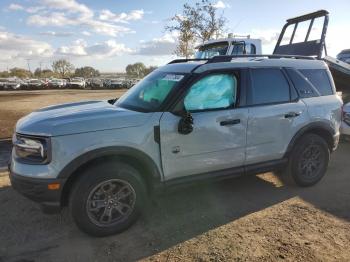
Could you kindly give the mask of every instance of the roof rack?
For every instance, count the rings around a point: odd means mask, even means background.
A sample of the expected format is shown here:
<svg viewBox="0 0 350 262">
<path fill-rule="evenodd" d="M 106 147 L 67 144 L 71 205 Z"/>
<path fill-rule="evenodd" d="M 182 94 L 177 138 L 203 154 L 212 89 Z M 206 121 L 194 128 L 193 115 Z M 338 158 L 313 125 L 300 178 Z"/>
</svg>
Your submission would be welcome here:
<svg viewBox="0 0 350 262">
<path fill-rule="evenodd" d="M 237 58 L 262 58 L 277 59 L 284 58 L 297 59 L 316 60 L 316 58 L 315 57 L 296 55 L 273 55 L 269 54 L 265 55 L 258 55 L 251 54 L 247 55 L 221 55 L 206 59 L 177 59 L 173 60 L 167 64 L 169 64 L 182 63 L 194 61 L 207 61 L 206 64 L 212 63 L 225 62 L 230 62 L 232 59 Z"/>
<path fill-rule="evenodd" d="M 313 57 L 308 56 L 292 55 L 273 55 L 269 54 L 265 55 L 264 54 L 260 55 L 248 54 L 250 55 L 229 55 L 231 56 L 225 55 L 215 56 L 210 59 L 209 59 L 207 63 L 227 62 L 230 62 L 232 59 L 237 58 L 261 58 L 278 59 L 283 58 L 298 59 L 315 60 L 315 58 Z"/>
<path fill-rule="evenodd" d="M 288 19 L 287 18 L 287 23 L 294 23 L 306 21 L 311 19 L 315 19 L 316 18 L 325 16 L 329 14 L 330 13 L 326 10 L 320 9 L 322 10 L 320 10 L 310 13 L 296 17 Z"/>
<path fill-rule="evenodd" d="M 193 58 L 195 59 L 177 59 L 173 60 L 167 64 L 181 63 L 193 61 L 208 61 L 208 59 L 199 59 Z"/>
</svg>

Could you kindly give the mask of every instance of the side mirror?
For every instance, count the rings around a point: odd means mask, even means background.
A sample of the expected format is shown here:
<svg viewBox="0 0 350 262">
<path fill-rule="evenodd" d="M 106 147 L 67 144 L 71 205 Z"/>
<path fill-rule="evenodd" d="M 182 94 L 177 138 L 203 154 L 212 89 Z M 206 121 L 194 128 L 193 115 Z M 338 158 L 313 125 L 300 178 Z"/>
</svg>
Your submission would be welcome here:
<svg viewBox="0 0 350 262">
<path fill-rule="evenodd" d="M 190 112 L 184 112 L 178 124 L 178 132 L 181 134 L 186 135 L 192 132 L 193 130 L 193 118 Z"/>
</svg>

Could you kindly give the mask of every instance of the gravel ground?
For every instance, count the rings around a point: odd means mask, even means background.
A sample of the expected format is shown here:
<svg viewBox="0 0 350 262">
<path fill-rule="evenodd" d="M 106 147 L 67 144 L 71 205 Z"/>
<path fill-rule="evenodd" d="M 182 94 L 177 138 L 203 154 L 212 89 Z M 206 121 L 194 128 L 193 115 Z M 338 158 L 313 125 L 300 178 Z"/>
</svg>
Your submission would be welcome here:
<svg viewBox="0 0 350 262">
<path fill-rule="evenodd" d="M 171 191 L 151 203 L 147 213 L 130 229 L 118 235 L 105 238 L 92 238 L 80 232 L 73 223 L 66 209 L 59 215 L 43 215 L 38 206 L 12 190 L 6 173 L 0 173 L 0 261 L 133 261 L 137 260 L 156 261 L 273 261 L 350 261 L 350 182 L 349 143 L 342 143 L 339 148 L 333 155 L 326 177 L 317 185 L 309 188 L 301 188 L 283 185 L 279 179 L 272 173 L 250 176 L 214 183 L 206 183 Z"/>
</svg>

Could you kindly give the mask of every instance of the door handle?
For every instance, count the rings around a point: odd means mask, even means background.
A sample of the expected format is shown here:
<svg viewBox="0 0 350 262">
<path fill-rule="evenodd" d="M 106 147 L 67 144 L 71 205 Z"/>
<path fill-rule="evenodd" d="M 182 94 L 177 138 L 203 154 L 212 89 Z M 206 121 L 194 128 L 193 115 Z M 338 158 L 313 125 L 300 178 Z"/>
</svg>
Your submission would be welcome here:
<svg viewBox="0 0 350 262">
<path fill-rule="evenodd" d="M 220 122 L 220 125 L 223 126 L 235 125 L 240 123 L 240 119 L 234 119 L 230 120 L 225 120 Z"/>
<path fill-rule="evenodd" d="M 283 116 L 286 118 L 293 118 L 298 116 L 302 113 L 298 112 L 291 112 L 287 113 Z"/>
</svg>

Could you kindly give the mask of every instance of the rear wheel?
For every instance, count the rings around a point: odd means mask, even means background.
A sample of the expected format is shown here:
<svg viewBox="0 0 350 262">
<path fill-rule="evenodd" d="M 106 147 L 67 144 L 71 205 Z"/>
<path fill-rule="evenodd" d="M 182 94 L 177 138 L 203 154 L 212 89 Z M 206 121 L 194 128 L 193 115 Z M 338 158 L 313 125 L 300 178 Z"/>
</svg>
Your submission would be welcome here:
<svg viewBox="0 0 350 262">
<path fill-rule="evenodd" d="M 328 165 L 330 157 L 330 151 L 326 141 L 321 137 L 315 134 L 307 134 L 302 137 L 294 148 L 291 154 L 288 167 L 286 171 L 283 175 L 286 182 L 291 182 L 291 177 L 297 185 L 305 187 L 314 185 L 322 179 L 326 172 Z"/>
<path fill-rule="evenodd" d="M 134 223 L 139 216 L 145 196 L 145 186 L 138 171 L 133 167 L 124 163 L 119 162 L 115 163 L 105 163 L 88 169 L 82 174 L 81 179 L 77 181 L 71 195 L 70 204 L 71 214 L 77 225 L 83 231 L 94 236 L 106 236 L 120 232 L 126 229 Z"/>
</svg>

